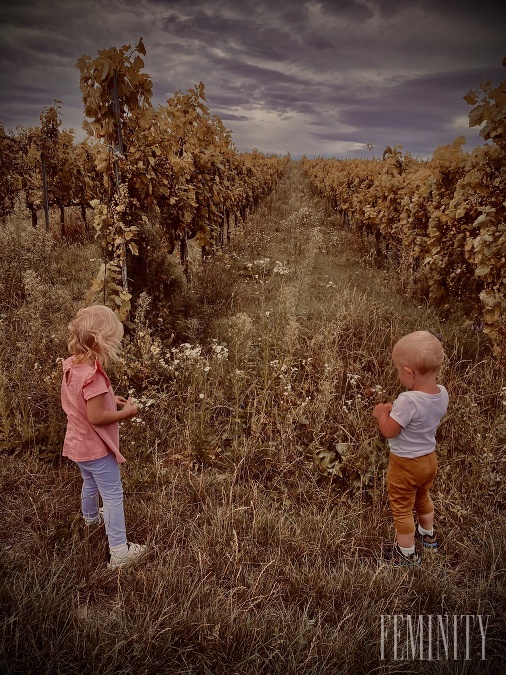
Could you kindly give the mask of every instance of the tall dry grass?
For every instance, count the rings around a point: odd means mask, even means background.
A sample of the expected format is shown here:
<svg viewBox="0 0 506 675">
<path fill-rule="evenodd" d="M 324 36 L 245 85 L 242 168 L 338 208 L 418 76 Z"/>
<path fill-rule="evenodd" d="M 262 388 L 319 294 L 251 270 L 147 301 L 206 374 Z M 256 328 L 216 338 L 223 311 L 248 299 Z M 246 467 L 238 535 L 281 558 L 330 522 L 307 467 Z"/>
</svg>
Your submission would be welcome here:
<svg viewBox="0 0 506 675">
<path fill-rule="evenodd" d="M 59 407 L 59 358 L 65 357 L 65 326 L 84 296 L 94 271 L 89 259 L 99 256 L 92 242 L 61 246 L 58 241 L 16 223 L 0 234 L 2 249 L 11 253 L 1 260 L 0 435 L 2 622 L 0 665 L 1 673 L 298 673 L 498 673 L 505 667 L 504 598 L 504 448 L 506 441 L 506 382 L 483 337 L 438 314 L 406 289 L 405 277 L 396 270 L 372 266 L 367 242 L 340 227 L 337 216 L 311 194 L 295 161 L 271 198 L 233 234 L 232 246 L 207 261 L 192 260 L 192 288 L 181 287 L 177 266 L 166 263 L 183 294 L 161 313 L 146 293 L 139 297 L 119 368 L 110 373 L 119 393 L 131 392 L 141 404 L 138 417 L 120 427 L 127 464 L 122 467 L 128 536 L 151 547 L 145 563 L 113 574 L 104 569 L 106 545 L 103 529 L 86 530 L 79 515 L 80 478 L 76 467 L 60 457 L 65 422 Z M 438 433 L 440 468 L 434 492 L 442 550 L 415 570 L 393 568 L 382 556 L 394 533 L 385 490 L 387 450 L 371 414 L 375 401 L 393 399 L 401 389 L 390 359 L 392 345 L 400 335 L 422 327 L 440 335 L 448 356 L 441 378 L 449 390 L 451 407 Z M 459 633 L 459 660 L 394 660 L 391 649 L 380 659 L 380 615 L 489 615 L 485 661 L 480 660 L 479 632 L 470 633 L 472 659 L 462 659 L 465 636 Z"/>
</svg>

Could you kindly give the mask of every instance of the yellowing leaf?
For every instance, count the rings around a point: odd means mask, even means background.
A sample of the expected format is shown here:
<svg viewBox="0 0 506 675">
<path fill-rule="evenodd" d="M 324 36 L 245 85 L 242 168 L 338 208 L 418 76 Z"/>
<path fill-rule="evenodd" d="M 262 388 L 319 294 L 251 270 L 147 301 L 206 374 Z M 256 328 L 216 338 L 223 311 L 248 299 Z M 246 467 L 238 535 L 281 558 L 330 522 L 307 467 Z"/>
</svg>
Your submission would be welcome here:
<svg viewBox="0 0 506 675">
<path fill-rule="evenodd" d="M 136 49 L 140 54 L 145 55 L 146 55 L 146 51 L 145 47 L 143 43 L 143 39 L 142 36 L 139 40 L 138 44 L 136 45 Z"/>
<path fill-rule="evenodd" d="M 471 91 L 467 92 L 469 93 L 463 97 L 466 102 L 470 105 L 476 105 L 476 104 L 478 100 L 477 96 L 475 92 L 471 90 Z"/>
<path fill-rule="evenodd" d="M 483 117 L 484 107 L 481 105 L 477 105 L 469 114 L 469 126 L 472 127 L 479 125 L 484 121 Z"/>
</svg>

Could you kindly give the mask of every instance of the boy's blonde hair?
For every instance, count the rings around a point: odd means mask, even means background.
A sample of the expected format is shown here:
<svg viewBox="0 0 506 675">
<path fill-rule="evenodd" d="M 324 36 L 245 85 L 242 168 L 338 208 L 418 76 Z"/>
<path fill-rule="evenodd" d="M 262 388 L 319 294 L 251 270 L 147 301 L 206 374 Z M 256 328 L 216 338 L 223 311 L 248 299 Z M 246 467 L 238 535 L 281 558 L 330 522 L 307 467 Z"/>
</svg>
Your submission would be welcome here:
<svg viewBox="0 0 506 675">
<path fill-rule="evenodd" d="M 113 361 L 117 361 L 120 345 L 124 330 L 123 325 L 116 315 L 109 307 L 102 305 L 92 305 L 78 311 L 73 321 L 68 326 L 71 335 L 68 345 L 69 353 L 73 355 L 75 361 L 81 363 L 91 358 L 99 361 L 106 367 Z"/>
<path fill-rule="evenodd" d="M 427 331 L 416 331 L 401 338 L 394 346 L 392 354 L 392 358 L 396 361 L 398 365 L 412 367 L 422 375 L 432 372 L 437 373 L 440 371 L 444 358 L 444 350 L 442 345 L 438 339 L 432 334 Z"/>
</svg>

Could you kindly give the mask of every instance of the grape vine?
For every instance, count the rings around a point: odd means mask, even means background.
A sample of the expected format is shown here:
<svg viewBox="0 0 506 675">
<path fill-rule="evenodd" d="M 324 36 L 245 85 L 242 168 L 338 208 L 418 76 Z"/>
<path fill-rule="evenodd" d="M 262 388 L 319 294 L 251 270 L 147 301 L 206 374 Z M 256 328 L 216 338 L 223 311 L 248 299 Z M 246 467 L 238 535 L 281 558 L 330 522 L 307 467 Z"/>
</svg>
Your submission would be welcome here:
<svg viewBox="0 0 506 675">
<path fill-rule="evenodd" d="M 205 249 L 223 242 L 223 229 L 229 213 L 239 211 L 243 214 L 272 189 L 284 170 L 288 159 L 256 153 L 242 154 L 236 152 L 231 136 L 217 116 L 210 113 L 205 101 L 205 89 L 202 81 L 186 92 L 177 92 L 167 101 L 167 105 L 156 108 L 151 104 L 152 80 L 143 72 L 145 48 L 141 38 L 133 50 L 130 45 L 100 51 L 94 60 L 85 54 L 76 64 L 81 73 L 80 82 L 87 120 L 83 126 L 95 141 L 95 166 L 102 175 L 107 198 L 93 200 L 96 230 L 100 233 L 107 255 L 95 282 L 95 292 L 106 289 L 116 304 L 120 317 L 125 319 L 130 309 L 131 295 L 126 283 L 126 271 L 129 256 L 136 256 L 147 265 L 136 264 L 137 275 L 146 274 L 149 252 L 146 236 L 147 224 L 157 227 L 169 253 L 179 244 L 182 264 L 187 267 L 187 239 L 195 237 Z"/>
<path fill-rule="evenodd" d="M 415 280 L 427 284 L 429 302 L 443 304 L 454 298 L 462 300 L 481 317 L 483 331 L 490 336 L 496 357 L 506 354 L 506 187 L 506 81 L 494 87 L 490 81 L 480 83 L 479 90 L 469 92 L 464 98 L 473 108 L 469 115 L 469 126 L 481 126 L 480 134 L 486 142 L 469 153 L 464 151 L 465 137 L 459 137 L 450 144 L 438 147 L 429 161 L 415 160 L 399 146 L 386 148 L 382 160 L 345 160 L 327 159 L 303 160 L 304 167 L 313 184 L 353 227 L 375 235 L 385 248 L 396 251 L 409 266 Z"/>
</svg>

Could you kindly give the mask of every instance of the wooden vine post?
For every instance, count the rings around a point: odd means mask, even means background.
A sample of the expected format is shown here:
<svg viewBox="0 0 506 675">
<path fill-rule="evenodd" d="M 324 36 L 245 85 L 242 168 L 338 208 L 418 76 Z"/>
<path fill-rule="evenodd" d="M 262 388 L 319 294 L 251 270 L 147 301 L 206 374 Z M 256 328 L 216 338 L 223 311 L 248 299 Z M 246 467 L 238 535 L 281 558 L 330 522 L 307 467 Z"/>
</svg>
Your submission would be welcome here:
<svg viewBox="0 0 506 675">
<path fill-rule="evenodd" d="M 120 319 L 126 321 L 131 308 L 127 262 L 129 253 L 137 256 L 139 252 L 137 243 L 142 217 L 142 208 L 144 200 L 143 188 L 146 184 L 146 174 L 138 167 L 143 164 L 142 130 L 138 124 L 141 118 L 145 121 L 152 107 L 150 103 L 152 84 L 149 77 L 139 73 L 144 64 L 139 54 L 146 54 L 141 38 L 133 50 L 130 45 L 124 45 L 119 49 L 100 50 L 96 59 L 83 55 L 76 64 L 81 73 L 80 83 L 87 120 L 82 124 L 88 134 L 100 141 L 94 147 L 94 161 L 96 171 L 103 176 L 103 182 L 107 195 L 106 199 L 94 199 L 89 201 L 94 209 L 94 225 L 104 249 L 104 260 L 92 286 L 92 292 L 113 302 Z"/>
<path fill-rule="evenodd" d="M 48 190 L 47 183 L 46 160 L 45 152 L 41 152 L 41 168 L 43 191 L 43 204 L 45 217 L 45 221 L 46 231 L 49 231 L 49 213 Z"/>
<path fill-rule="evenodd" d="M 55 100 L 54 105 L 48 108 L 44 108 L 40 116 L 41 123 L 40 134 L 37 139 L 40 150 L 41 176 L 42 178 L 43 203 L 46 230 L 49 231 L 49 202 L 47 172 L 47 162 L 49 159 L 49 167 L 52 183 L 54 183 L 56 174 L 55 167 L 59 150 L 59 127 L 61 123 L 59 116 L 59 110 L 61 106 L 61 101 Z M 51 185 L 53 192 L 55 186 Z"/>
<path fill-rule="evenodd" d="M 112 136 L 113 158 L 113 162 L 117 194 L 119 194 L 120 186 L 122 182 L 121 171 L 119 164 L 119 159 L 123 157 L 124 153 L 121 125 L 121 115 L 118 92 L 118 81 L 117 72 L 115 69 L 113 80 L 111 81 L 112 89 L 113 108 L 115 117 Z M 122 287 L 124 292 L 128 292 L 128 274 L 127 265 L 126 244 L 124 240 L 121 245 L 121 271 Z"/>
</svg>

